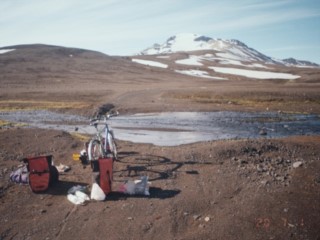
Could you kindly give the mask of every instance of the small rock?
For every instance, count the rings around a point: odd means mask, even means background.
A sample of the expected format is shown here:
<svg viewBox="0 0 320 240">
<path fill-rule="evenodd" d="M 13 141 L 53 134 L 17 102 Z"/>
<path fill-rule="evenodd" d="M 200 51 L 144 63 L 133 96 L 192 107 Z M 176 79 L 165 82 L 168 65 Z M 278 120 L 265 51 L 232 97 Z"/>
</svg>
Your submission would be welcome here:
<svg viewBox="0 0 320 240">
<path fill-rule="evenodd" d="M 196 220 L 200 219 L 201 215 L 193 215 L 193 219 Z"/>
<path fill-rule="evenodd" d="M 276 159 L 276 162 L 278 165 L 283 164 L 284 161 L 283 158 L 279 157 Z"/>
<path fill-rule="evenodd" d="M 48 212 L 44 209 L 41 209 L 40 212 L 42 214 Z"/>
<path fill-rule="evenodd" d="M 284 182 L 285 178 L 286 177 L 280 176 L 276 177 L 276 180 L 282 182 Z"/>
<path fill-rule="evenodd" d="M 203 224 L 199 224 L 199 228 L 205 228 L 205 225 Z"/>
<path fill-rule="evenodd" d="M 207 216 L 207 218 L 206 216 L 204 220 L 207 222 L 211 221 L 210 220 L 210 217 Z"/>
<path fill-rule="evenodd" d="M 210 201 L 210 205 L 214 205 L 219 203 L 215 201 Z"/>
<path fill-rule="evenodd" d="M 133 217 L 129 217 L 126 219 L 130 220 L 133 220 Z"/>
<path fill-rule="evenodd" d="M 240 164 L 248 164 L 248 161 L 244 160 L 240 160 Z"/>
<path fill-rule="evenodd" d="M 188 212 L 184 212 L 183 214 L 184 216 L 188 216 L 190 214 Z"/>
<path fill-rule="evenodd" d="M 263 129 L 259 131 L 259 135 L 267 135 L 267 131 Z"/>
<path fill-rule="evenodd" d="M 292 228 L 296 227 L 295 226 L 294 224 L 288 223 L 288 226 Z"/>
<path fill-rule="evenodd" d="M 256 167 L 258 172 L 263 172 L 264 170 L 264 168 L 259 164 L 258 163 L 257 167 Z"/>
<path fill-rule="evenodd" d="M 294 168 L 297 168 L 303 165 L 304 164 L 300 161 L 296 161 L 298 162 L 294 162 L 293 165 Z"/>
</svg>

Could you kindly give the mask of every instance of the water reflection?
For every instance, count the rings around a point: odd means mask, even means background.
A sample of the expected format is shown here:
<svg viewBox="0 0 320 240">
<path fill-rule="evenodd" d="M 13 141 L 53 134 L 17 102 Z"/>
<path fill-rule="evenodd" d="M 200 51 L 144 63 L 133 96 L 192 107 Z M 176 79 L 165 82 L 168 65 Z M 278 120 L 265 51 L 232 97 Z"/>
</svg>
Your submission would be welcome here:
<svg viewBox="0 0 320 240">
<path fill-rule="evenodd" d="M 270 112 L 259 113 L 231 112 L 222 111 L 220 112 L 172 112 L 141 114 L 127 115 L 119 116 L 109 120 L 110 125 L 114 130 L 116 138 L 129 141 L 143 143 L 151 143 L 157 145 L 168 146 L 172 146 L 202 141 L 225 139 L 248 138 L 257 138 L 261 137 L 272 138 L 284 137 L 294 135 L 320 135 L 320 120 L 319 115 L 289 114 Z M 89 119 L 87 118 L 75 115 L 61 114 L 43 110 L 37 111 L 27 111 L 5 112 L 0 113 L 0 119 L 15 122 L 26 123 L 30 126 L 63 130 L 72 132 L 77 125 L 80 133 L 94 134 L 94 128 L 88 125 Z"/>
</svg>

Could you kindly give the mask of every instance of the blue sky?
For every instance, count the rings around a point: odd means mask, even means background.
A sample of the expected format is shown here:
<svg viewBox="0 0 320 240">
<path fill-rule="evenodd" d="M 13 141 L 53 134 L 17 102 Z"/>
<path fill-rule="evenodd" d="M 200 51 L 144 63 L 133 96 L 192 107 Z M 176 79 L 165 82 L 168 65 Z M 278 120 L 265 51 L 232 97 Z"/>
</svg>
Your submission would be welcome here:
<svg viewBox="0 0 320 240">
<path fill-rule="evenodd" d="M 176 0 L 22 0 L 0 0 L 0 47 L 19 44 L 40 43 L 97 50 L 110 55 L 132 55 L 156 43 L 164 43 L 170 36 L 180 33 L 195 33 L 214 38 L 231 39 L 238 39 L 253 48 L 269 56 L 281 59 L 291 57 L 299 59 L 312 61 L 320 64 L 320 0 L 314 0 Z"/>
</svg>

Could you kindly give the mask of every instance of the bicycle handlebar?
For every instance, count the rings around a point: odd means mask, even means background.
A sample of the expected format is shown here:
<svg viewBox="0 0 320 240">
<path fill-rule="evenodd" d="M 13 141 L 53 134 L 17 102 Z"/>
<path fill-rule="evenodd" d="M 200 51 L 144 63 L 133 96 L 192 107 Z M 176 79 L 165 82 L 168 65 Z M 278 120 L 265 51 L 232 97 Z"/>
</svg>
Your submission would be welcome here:
<svg viewBox="0 0 320 240">
<path fill-rule="evenodd" d="M 105 124 L 106 124 L 107 119 L 111 118 L 112 117 L 118 116 L 119 114 L 119 113 L 117 110 L 115 113 L 111 113 L 103 116 L 103 119 L 100 118 L 102 117 L 90 119 L 90 125 L 98 124 L 101 123 L 102 120 L 104 125 Z"/>
</svg>

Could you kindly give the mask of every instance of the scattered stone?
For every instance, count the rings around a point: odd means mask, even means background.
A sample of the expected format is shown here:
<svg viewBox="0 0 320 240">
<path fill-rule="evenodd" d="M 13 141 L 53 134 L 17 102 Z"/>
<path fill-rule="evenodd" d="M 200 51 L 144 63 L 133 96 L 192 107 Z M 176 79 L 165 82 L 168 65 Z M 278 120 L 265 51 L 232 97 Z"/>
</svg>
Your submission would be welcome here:
<svg viewBox="0 0 320 240">
<path fill-rule="evenodd" d="M 215 201 L 210 201 L 210 205 L 214 205 L 219 203 Z"/>
<path fill-rule="evenodd" d="M 297 168 L 302 166 L 304 164 L 300 161 L 295 162 L 293 164 L 293 168 Z"/>
<path fill-rule="evenodd" d="M 199 224 L 199 228 L 205 228 L 205 225 L 203 224 Z"/>
<path fill-rule="evenodd" d="M 288 223 L 288 226 L 292 228 L 296 227 L 295 226 L 294 224 Z"/>
<path fill-rule="evenodd" d="M 244 160 L 240 160 L 240 164 L 248 164 L 248 161 Z"/>
<path fill-rule="evenodd" d="M 259 164 L 258 163 L 257 167 L 256 167 L 258 172 L 264 172 L 265 171 L 263 166 L 262 166 Z"/>
<path fill-rule="evenodd" d="M 188 216 L 190 214 L 188 212 L 184 212 L 183 214 L 184 216 Z"/>
<path fill-rule="evenodd" d="M 44 209 L 41 209 L 40 212 L 42 214 L 48 212 Z"/>
<path fill-rule="evenodd" d="M 130 220 L 133 220 L 133 217 L 129 217 L 126 219 Z"/>
<path fill-rule="evenodd" d="M 148 223 L 143 225 L 142 228 L 144 232 L 146 232 L 150 230 L 152 228 L 153 224 L 149 222 Z"/>
<path fill-rule="evenodd" d="M 210 220 L 210 217 L 207 216 L 207 218 L 206 216 L 204 220 L 207 222 L 211 221 Z"/>
<path fill-rule="evenodd" d="M 193 219 L 195 220 L 199 220 L 201 217 L 201 215 L 193 215 Z"/>
<path fill-rule="evenodd" d="M 284 182 L 285 178 L 286 177 L 280 176 L 276 177 L 276 180 L 282 182 Z"/>
<path fill-rule="evenodd" d="M 263 129 L 259 131 L 259 135 L 263 135 L 261 136 L 267 135 L 267 131 L 264 129 Z"/>
<path fill-rule="evenodd" d="M 279 157 L 276 159 L 276 162 L 278 165 L 283 164 L 284 161 L 283 158 Z"/>
</svg>

